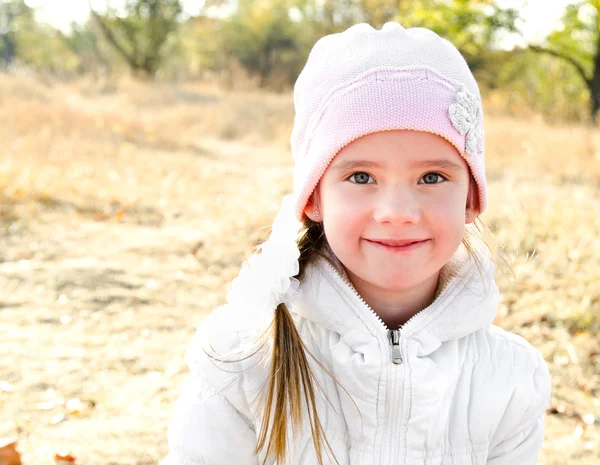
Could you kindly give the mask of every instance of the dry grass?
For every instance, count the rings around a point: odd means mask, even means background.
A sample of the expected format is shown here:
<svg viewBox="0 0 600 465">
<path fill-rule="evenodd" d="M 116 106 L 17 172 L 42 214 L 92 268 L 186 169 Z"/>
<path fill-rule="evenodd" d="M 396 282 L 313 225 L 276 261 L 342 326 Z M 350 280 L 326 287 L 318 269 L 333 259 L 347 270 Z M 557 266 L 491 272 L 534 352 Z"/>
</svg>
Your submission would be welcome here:
<svg viewBox="0 0 600 465">
<path fill-rule="evenodd" d="M 0 162 L 0 334 L 0 436 L 18 436 L 24 464 L 50 464 L 57 449 L 70 448 L 83 464 L 155 464 L 166 452 L 166 429 L 180 386 L 188 374 L 182 356 L 198 323 L 210 309 L 223 301 L 227 286 L 243 261 L 264 236 L 283 195 L 291 190 L 292 164 L 287 145 L 294 112 L 290 96 L 224 92 L 202 86 L 149 86 L 126 81 L 102 89 L 91 82 L 46 86 L 30 76 L 0 76 L 0 137 L 3 153 Z M 554 406 L 547 416 L 546 441 L 540 464 L 596 464 L 600 446 L 600 214 L 600 134 L 596 129 L 574 126 L 548 126 L 537 120 L 513 120 L 491 115 L 486 121 L 490 207 L 484 218 L 514 258 L 515 281 L 498 278 L 504 294 L 497 323 L 524 336 L 540 349 L 550 364 L 554 385 Z"/>
</svg>

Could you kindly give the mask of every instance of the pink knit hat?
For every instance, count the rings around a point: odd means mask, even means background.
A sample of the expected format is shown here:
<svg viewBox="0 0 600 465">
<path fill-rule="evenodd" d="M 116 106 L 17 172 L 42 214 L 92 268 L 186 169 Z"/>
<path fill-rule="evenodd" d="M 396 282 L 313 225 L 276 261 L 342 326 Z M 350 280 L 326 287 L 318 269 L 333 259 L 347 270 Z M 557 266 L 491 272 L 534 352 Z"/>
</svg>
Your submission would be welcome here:
<svg viewBox="0 0 600 465">
<path fill-rule="evenodd" d="M 294 89 L 295 120 L 291 138 L 292 153 L 295 161 L 294 178 L 294 193 L 296 200 L 296 217 L 301 221 L 306 203 L 328 166 L 340 149 L 362 136 L 383 130 L 406 129 L 425 131 L 440 135 L 452 143 L 467 163 L 478 186 L 480 214 L 487 208 L 487 195 L 484 164 L 484 138 L 481 100 L 478 86 L 465 60 L 453 45 L 430 30 L 423 28 L 404 29 L 400 24 L 389 22 L 378 31 L 367 24 L 358 24 L 341 33 L 333 34 L 321 38 L 311 50 L 307 63 L 296 81 Z"/>
</svg>

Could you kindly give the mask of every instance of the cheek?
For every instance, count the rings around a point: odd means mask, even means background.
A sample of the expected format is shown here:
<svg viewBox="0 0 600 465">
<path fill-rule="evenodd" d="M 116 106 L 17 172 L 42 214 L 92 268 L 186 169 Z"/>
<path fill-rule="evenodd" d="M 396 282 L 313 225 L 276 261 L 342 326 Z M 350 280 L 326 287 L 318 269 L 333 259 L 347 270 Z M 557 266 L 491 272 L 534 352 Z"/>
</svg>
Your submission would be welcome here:
<svg viewBox="0 0 600 465">
<path fill-rule="evenodd" d="M 353 192 L 344 191 L 344 189 L 332 189 L 322 197 L 322 204 L 325 211 L 324 218 L 324 223 L 325 233 L 329 241 L 341 244 L 345 244 L 344 247 L 350 248 L 358 236 L 362 234 L 365 224 L 368 220 L 365 219 L 365 212 L 368 213 L 368 209 L 364 208 L 365 196 L 358 196 Z"/>
<path fill-rule="evenodd" d="M 342 184 L 343 185 L 326 186 L 330 188 L 324 190 L 321 198 L 324 210 L 326 212 L 324 217 L 331 222 L 340 222 L 344 223 L 350 221 L 360 215 L 360 212 L 364 210 L 363 206 L 365 202 L 366 197 L 360 193 L 357 189 L 352 189 Z"/>
<path fill-rule="evenodd" d="M 463 235 L 464 231 L 466 206 L 466 192 L 462 192 L 458 190 L 448 190 L 444 194 L 428 200 L 424 209 L 425 214 L 429 224 L 439 231 L 439 234 Z"/>
<path fill-rule="evenodd" d="M 445 186 L 428 199 L 430 208 L 450 216 L 461 215 L 464 217 L 466 209 L 467 195 L 467 186 L 457 183 Z"/>
<path fill-rule="evenodd" d="M 438 199 L 434 202 L 430 202 L 426 209 L 426 211 L 435 213 L 440 219 L 443 218 L 450 220 L 457 217 L 461 217 L 464 219 L 466 209 L 464 204 L 461 202 L 461 198 L 456 198 L 453 196 L 449 195 Z"/>
</svg>

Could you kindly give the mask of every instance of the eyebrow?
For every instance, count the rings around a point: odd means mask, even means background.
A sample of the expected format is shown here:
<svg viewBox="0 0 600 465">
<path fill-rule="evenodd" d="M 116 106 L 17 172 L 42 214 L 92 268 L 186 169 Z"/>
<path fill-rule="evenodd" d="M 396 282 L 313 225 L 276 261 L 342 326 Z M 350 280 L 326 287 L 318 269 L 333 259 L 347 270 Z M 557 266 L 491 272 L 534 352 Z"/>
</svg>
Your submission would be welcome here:
<svg viewBox="0 0 600 465">
<path fill-rule="evenodd" d="M 428 160 L 420 160 L 411 164 L 412 167 L 421 168 L 440 168 L 452 171 L 463 171 L 463 166 L 446 159 L 430 159 Z M 383 168 L 381 167 L 383 166 L 376 162 L 368 160 L 349 160 L 340 162 L 332 167 L 336 170 L 341 171 L 363 167 Z"/>
</svg>

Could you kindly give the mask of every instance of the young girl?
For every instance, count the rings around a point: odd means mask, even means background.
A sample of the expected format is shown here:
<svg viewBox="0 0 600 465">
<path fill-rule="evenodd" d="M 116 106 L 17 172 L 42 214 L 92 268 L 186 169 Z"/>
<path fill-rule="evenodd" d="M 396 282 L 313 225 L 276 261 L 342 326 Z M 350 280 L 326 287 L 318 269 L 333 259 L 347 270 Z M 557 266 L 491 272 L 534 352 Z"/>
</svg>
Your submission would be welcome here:
<svg viewBox="0 0 600 465">
<path fill-rule="evenodd" d="M 170 450 L 162 465 L 340 464 L 345 465 L 535 465 L 543 440 L 544 413 L 550 401 L 551 384 L 547 366 L 537 350 L 522 338 L 492 325 L 499 298 L 491 249 L 476 237 L 478 218 L 487 205 L 481 100 L 478 87 L 464 59 L 454 46 L 428 29 L 407 29 L 390 22 L 379 31 L 363 23 L 317 41 L 294 88 L 295 116 L 291 142 L 295 162 L 294 193 L 285 197 L 268 241 L 244 264 L 224 304 L 212 312 L 201 325 L 186 355 L 193 377 L 181 395 L 169 431 Z"/>
</svg>

